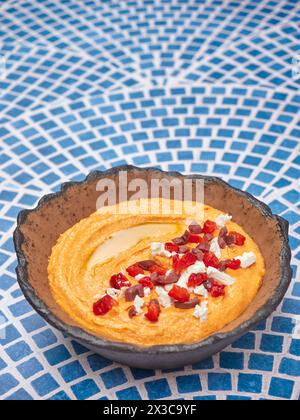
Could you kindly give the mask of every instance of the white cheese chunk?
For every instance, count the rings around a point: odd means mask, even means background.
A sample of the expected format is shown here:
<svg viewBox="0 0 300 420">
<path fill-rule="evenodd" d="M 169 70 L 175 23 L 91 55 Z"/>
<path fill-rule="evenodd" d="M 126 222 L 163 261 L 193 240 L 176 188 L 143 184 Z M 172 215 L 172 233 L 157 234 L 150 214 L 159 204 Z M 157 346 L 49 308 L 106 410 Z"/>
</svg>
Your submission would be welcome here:
<svg viewBox="0 0 300 420">
<path fill-rule="evenodd" d="M 157 256 L 163 256 L 169 258 L 176 254 L 177 253 L 167 251 L 165 248 L 165 244 L 160 242 L 154 242 L 152 243 L 151 244 L 151 251 L 152 255 Z"/>
<path fill-rule="evenodd" d="M 239 259 L 241 262 L 241 268 L 247 268 L 256 263 L 256 255 L 253 253 L 255 252 L 244 252 L 242 256 L 239 256 L 234 259 Z"/>
<path fill-rule="evenodd" d="M 166 290 L 162 287 L 156 287 L 156 291 L 158 295 L 158 299 L 160 304 L 164 307 L 167 308 L 171 306 L 172 301 Z"/>
<path fill-rule="evenodd" d="M 208 292 L 206 288 L 202 285 L 195 287 L 193 291 L 197 295 L 203 296 L 205 298 L 209 297 L 208 296 Z"/>
<path fill-rule="evenodd" d="M 186 271 L 189 275 L 194 273 L 195 274 L 204 273 L 206 272 L 206 268 L 205 264 L 201 261 L 196 261 L 193 265 L 189 266 Z"/>
<path fill-rule="evenodd" d="M 151 293 L 151 289 L 147 287 L 145 288 L 144 289 L 144 296 L 146 297 L 150 295 Z"/>
<path fill-rule="evenodd" d="M 182 287 L 187 288 L 188 278 L 189 280 L 190 275 L 191 274 L 186 271 L 182 273 L 179 279 L 176 284 L 178 286 Z"/>
<path fill-rule="evenodd" d="M 195 274 L 204 273 L 206 272 L 206 267 L 202 261 L 195 261 L 197 262 L 187 268 L 181 275 L 179 279 L 176 284 L 181 287 L 183 287 L 187 288 L 187 286 L 188 280 L 191 274 Z"/>
<path fill-rule="evenodd" d="M 235 283 L 236 279 L 225 273 L 220 271 L 213 267 L 209 267 L 208 266 L 207 271 L 208 276 L 213 278 L 214 279 L 227 286 L 229 286 Z"/>
<path fill-rule="evenodd" d="M 108 288 L 106 291 L 107 295 L 108 295 L 114 299 L 117 299 L 118 297 L 121 293 L 122 292 L 118 289 L 112 288 Z"/>
<path fill-rule="evenodd" d="M 146 276 L 142 274 L 137 274 L 139 275 L 135 276 L 135 279 L 138 281 L 144 278 Z"/>
<path fill-rule="evenodd" d="M 133 303 L 133 307 L 134 305 L 135 310 L 138 314 L 142 313 L 142 308 L 144 305 L 144 301 L 141 297 L 137 295 L 134 300 Z"/>
<path fill-rule="evenodd" d="M 193 316 L 203 322 L 204 321 L 207 319 L 208 315 L 208 303 L 207 301 L 203 301 L 200 305 L 196 305 L 193 314 Z"/>
<path fill-rule="evenodd" d="M 99 300 L 104 296 L 106 295 L 101 294 L 97 294 L 93 296 L 94 301 L 95 300 Z"/>
<path fill-rule="evenodd" d="M 166 284 L 168 285 L 164 285 L 166 286 L 164 287 L 167 292 L 168 292 L 172 289 L 174 285 L 172 284 Z"/>
<path fill-rule="evenodd" d="M 219 260 L 221 257 L 221 249 L 218 242 L 218 238 L 214 238 L 211 242 L 210 249 L 210 251 L 214 253 Z"/>
<path fill-rule="evenodd" d="M 233 217 L 228 214 L 222 214 L 218 216 L 217 217 L 215 221 L 217 225 L 218 228 L 223 228 L 232 218 Z"/>
</svg>

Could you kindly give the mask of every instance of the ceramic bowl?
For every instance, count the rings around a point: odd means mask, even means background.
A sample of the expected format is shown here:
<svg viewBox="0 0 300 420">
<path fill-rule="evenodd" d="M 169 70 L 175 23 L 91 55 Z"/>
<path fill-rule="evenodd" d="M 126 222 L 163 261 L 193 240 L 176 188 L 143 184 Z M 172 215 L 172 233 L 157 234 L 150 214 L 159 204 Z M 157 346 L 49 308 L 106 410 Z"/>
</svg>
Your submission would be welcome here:
<svg viewBox="0 0 300 420">
<path fill-rule="evenodd" d="M 288 242 L 288 222 L 280 217 L 272 214 L 270 208 L 249 194 L 234 188 L 218 178 L 199 175 L 192 175 L 185 177 L 193 180 L 200 179 L 204 180 L 205 203 L 233 215 L 233 220 L 242 226 L 260 247 L 266 263 L 266 272 L 262 286 L 254 300 L 242 315 L 220 331 L 197 343 L 143 348 L 127 344 L 109 341 L 93 335 L 74 324 L 55 302 L 50 291 L 47 273 L 47 266 L 52 247 L 63 232 L 96 210 L 96 201 L 99 194 L 96 190 L 96 183 L 103 178 L 110 178 L 118 182 L 119 170 L 127 171 L 129 180 L 136 178 L 142 178 L 149 184 L 152 178 L 184 179 L 183 174 L 166 172 L 151 168 L 141 169 L 130 166 L 123 166 L 103 172 L 93 172 L 82 182 L 72 182 L 63 184 L 60 192 L 43 197 L 35 209 L 22 211 L 19 215 L 17 227 L 14 234 L 14 240 L 18 263 L 16 271 L 19 284 L 26 298 L 36 311 L 51 325 L 96 352 L 107 358 L 130 366 L 144 368 L 173 368 L 194 363 L 206 358 L 218 352 L 255 327 L 257 323 L 267 318 L 279 305 L 291 281 L 290 258 L 291 254 Z"/>
</svg>

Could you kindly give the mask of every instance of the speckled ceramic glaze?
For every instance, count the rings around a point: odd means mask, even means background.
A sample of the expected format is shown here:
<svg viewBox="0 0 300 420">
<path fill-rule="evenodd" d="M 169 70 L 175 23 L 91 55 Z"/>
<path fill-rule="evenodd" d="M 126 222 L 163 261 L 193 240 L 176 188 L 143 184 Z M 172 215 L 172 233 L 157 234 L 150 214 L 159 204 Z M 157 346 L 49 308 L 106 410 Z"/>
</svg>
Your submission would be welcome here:
<svg viewBox="0 0 300 420">
<path fill-rule="evenodd" d="M 129 182 L 135 178 L 142 178 L 149 184 L 153 178 L 186 178 L 178 173 L 163 172 L 153 168 L 141 169 L 129 165 L 102 172 L 92 172 L 83 182 L 63 184 L 60 192 L 43 197 L 35 209 L 21 212 L 18 218 L 18 225 L 14 235 L 14 240 L 18 261 L 17 273 L 18 281 L 26 298 L 39 314 L 52 325 L 96 352 L 112 360 L 135 367 L 150 368 L 172 368 L 197 362 L 221 350 L 271 314 L 280 303 L 291 281 L 291 273 L 290 262 L 291 254 L 288 242 L 288 222 L 276 215 L 272 215 L 270 208 L 249 194 L 233 188 L 218 178 L 196 175 L 187 178 L 204 180 L 205 203 L 233 215 L 234 221 L 241 225 L 260 247 L 266 263 L 266 274 L 261 289 L 252 303 L 243 314 L 220 331 L 198 343 L 142 348 L 122 343 L 111 342 L 92 335 L 78 327 L 56 304 L 50 291 L 47 273 L 47 267 L 52 248 L 60 234 L 96 210 L 96 201 L 99 194 L 96 189 L 97 182 L 102 178 L 110 178 L 118 182 L 120 170 L 127 170 Z"/>
</svg>

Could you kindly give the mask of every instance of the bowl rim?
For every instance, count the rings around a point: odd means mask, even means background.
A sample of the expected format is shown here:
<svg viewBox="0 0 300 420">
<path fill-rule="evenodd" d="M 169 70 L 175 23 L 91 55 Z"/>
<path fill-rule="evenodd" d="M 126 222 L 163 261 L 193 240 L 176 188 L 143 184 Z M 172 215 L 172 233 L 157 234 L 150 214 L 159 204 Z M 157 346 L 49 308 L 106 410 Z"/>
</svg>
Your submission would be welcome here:
<svg viewBox="0 0 300 420">
<path fill-rule="evenodd" d="M 166 171 L 153 167 L 140 168 L 132 165 L 124 165 L 103 171 L 93 171 L 81 181 L 64 182 L 58 192 L 48 194 L 42 197 L 34 208 L 30 210 L 22 210 L 19 214 L 17 220 L 17 226 L 13 234 L 13 238 L 18 264 L 16 268 L 17 281 L 26 299 L 39 315 L 45 319 L 52 326 L 76 340 L 80 341 L 88 346 L 130 353 L 134 352 L 152 355 L 193 351 L 212 346 L 216 346 L 223 341 L 233 339 L 242 335 L 253 328 L 260 322 L 268 317 L 278 306 L 282 300 L 290 284 L 292 277 L 292 272 L 290 264 L 291 256 L 288 235 L 289 225 L 288 221 L 272 212 L 269 206 L 254 197 L 249 193 L 231 186 L 221 179 L 217 177 L 198 174 L 184 175 L 179 172 Z M 79 188 L 91 182 L 107 176 L 117 175 L 121 171 L 131 171 L 159 173 L 170 177 L 182 177 L 188 179 L 200 179 L 207 183 L 217 183 L 246 199 L 266 217 L 276 222 L 281 238 L 280 267 L 280 280 L 279 285 L 263 306 L 250 318 L 240 324 L 232 330 L 227 332 L 217 332 L 198 342 L 190 344 L 158 345 L 143 347 L 132 344 L 111 341 L 97 336 L 79 327 L 69 325 L 55 316 L 43 301 L 39 297 L 30 283 L 27 267 L 28 263 L 22 249 L 25 238 L 21 229 L 29 214 L 38 211 L 46 204 L 64 195 L 70 188 L 75 187 Z"/>
</svg>

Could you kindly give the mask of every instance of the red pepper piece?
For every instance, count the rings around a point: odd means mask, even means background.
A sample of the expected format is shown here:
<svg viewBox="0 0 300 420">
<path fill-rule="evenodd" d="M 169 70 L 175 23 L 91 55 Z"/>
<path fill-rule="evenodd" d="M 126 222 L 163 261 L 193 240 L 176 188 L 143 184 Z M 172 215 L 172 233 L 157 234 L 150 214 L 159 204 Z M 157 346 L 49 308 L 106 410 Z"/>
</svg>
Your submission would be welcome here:
<svg viewBox="0 0 300 420">
<path fill-rule="evenodd" d="M 226 268 L 229 268 L 235 270 L 239 269 L 241 265 L 241 261 L 238 259 L 234 259 L 230 260 L 225 260 L 225 264 Z"/>
<path fill-rule="evenodd" d="M 206 267 L 212 266 L 210 267 L 218 268 L 220 263 L 219 260 L 214 253 L 210 252 L 206 252 L 203 257 L 203 261 Z"/>
<path fill-rule="evenodd" d="M 197 260 L 197 257 L 191 252 L 189 252 L 185 254 L 180 258 L 176 256 L 173 257 L 173 267 L 175 271 L 179 271 L 179 272 L 194 264 Z"/>
<path fill-rule="evenodd" d="M 160 311 L 160 306 L 158 301 L 156 300 L 158 299 L 154 299 L 149 302 L 148 307 L 147 313 L 145 313 L 145 317 L 151 322 L 157 322 L 159 317 Z"/>
<path fill-rule="evenodd" d="M 246 238 L 245 236 L 237 232 L 233 231 L 231 231 L 230 233 L 229 231 L 229 236 L 233 236 L 234 238 L 234 244 L 239 246 L 243 246 L 245 244 Z"/>
<path fill-rule="evenodd" d="M 152 273 L 156 273 L 160 275 L 164 275 L 166 272 L 166 271 L 163 267 L 156 265 L 154 265 L 148 270 Z"/>
<path fill-rule="evenodd" d="M 140 268 L 138 264 L 135 264 L 131 266 L 126 269 L 127 272 L 130 276 L 135 277 L 140 274 L 144 274 L 144 271 L 141 267 Z"/>
<path fill-rule="evenodd" d="M 188 267 L 194 264 L 197 260 L 196 256 L 193 253 L 189 252 L 185 254 L 184 254 L 180 260 L 179 266 L 180 264 L 180 270 L 186 269 Z"/>
<path fill-rule="evenodd" d="M 189 300 L 190 296 L 190 295 L 187 289 L 176 285 L 174 285 L 172 289 L 168 293 L 170 297 L 172 297 L 175 301 L 182 302 L 186 302 Z"/>
<path fill-rule="evenodd" d="M 148 288 L 153 289 L 154 285 L 149 276 L 145 276 L 145 277 L 139 280 L 138 283 L 142 285 L 144 288 Z"/>
<path fill-rule="evenodd" d="M 172 260 L 173 260 L 173 268 L 177 273 L 179 270 L 180 259 L 179 255 L 174 255 Z"/>
<path fill-rule="evenodd" d="M 202 237 L 196 234 L 190 234 L 188 241 L 190 243 L 201 243 L 203 241 Z"/>
<path fill-rule="evenodd" d="M 202 230 L 203 232 L 204 233 L 212 233 L 216 230 L 217 226 L 215 222 L 208 220 L 206 221 L 205 222 Z"/>
<path fill-rule="evenodd" d="M 214 282 L 213 280 L 211 290 L 210 288 L 209 292 L 211 295 L 211 296 L 216 298 L 225 295 L 225 288 L 226 286 L 215 281 Z"/>
<path fill-rule="evenodd" d="M 94 315 L 99 316 L 105 315 L 107 313 L 111 310 L 113 306 L 117 304 L 115 300 L 110 296 L 109 295 L 105 295 L 99 300 L 93 304 L 93 311 Z"/>
<path fill-rule="evenodd" d="M 169 242 L 165 244 L 165 250 L 171 252 L 177 252 L 175 253 L 179 252 L 179 245 L 174 244 L 174 243 Z"/>
<path fill-rule="evenodd" d="M 208 277 L 206 273 L 200 273 L 196 274 L 191 274 L 188 280 L 188 287 L 196 287 L 201 285 L 207 281 L 208 279 Z"/>
<path fill-rule="evenodd" d="M 130 287 L 131 285 L 131 284 L 126 277 L 122 273 L 118 273 L 118 274 L 112 276 L 110 280 L 110 286 L 116 289 L 120 289 L 123 287 Z"/>
</svg>

